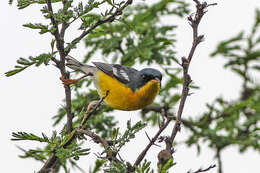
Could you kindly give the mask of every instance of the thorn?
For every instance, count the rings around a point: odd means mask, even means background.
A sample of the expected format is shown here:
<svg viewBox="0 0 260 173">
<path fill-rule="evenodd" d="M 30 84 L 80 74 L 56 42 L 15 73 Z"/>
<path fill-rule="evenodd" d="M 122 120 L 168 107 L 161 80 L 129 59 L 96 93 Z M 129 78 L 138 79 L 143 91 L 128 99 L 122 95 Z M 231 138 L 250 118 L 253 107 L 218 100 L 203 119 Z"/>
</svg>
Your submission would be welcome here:
<svg viewBox="0 0 260 173">
<path fill-rule="evenodd" d="M 188 93 L 188 96 L 192 96 L 191 95 L 195 94 L 193 91 L 192 93 Z"/>
<path fill-rule="evenodd" d="M 152 142 L 146 131 L 145 132 L 145 133 L 149 141 Z M 154 145 L 158 147 L 162 147 L 154 143 L 151 144 Z"/>
<path fill-rule="evenodd" d="M 213 3 L 211 4 L 207 4 L 207 6 L 206 7 L 218 5 L 217 3 Z"/>
</svg>

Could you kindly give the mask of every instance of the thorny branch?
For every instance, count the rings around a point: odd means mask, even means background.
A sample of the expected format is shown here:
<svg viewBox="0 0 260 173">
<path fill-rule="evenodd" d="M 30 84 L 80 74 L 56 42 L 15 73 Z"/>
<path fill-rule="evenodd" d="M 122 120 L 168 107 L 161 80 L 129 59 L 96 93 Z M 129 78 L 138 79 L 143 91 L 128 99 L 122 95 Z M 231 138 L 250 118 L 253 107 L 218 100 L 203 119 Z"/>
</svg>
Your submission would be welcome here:
<svg viewBox="0 0 260 173">
<path fill-rule="evenodd" d="M 166 123 L 162 125 L 162 126 L 155 135 L 150 141 L 149 143 L 141 153 L 141 155 L 140 153 L 134 164 L 134 167 L 139 165 L 145 156 L 147 152 L 150 148 L 155 142 L 163 131 L 168 125 L 171 121 L 172 119 L 169 118 L 166 122 Z"/>
<path fill-rule="evenodd" d="M 176 119 L 175 124 L 172 131 L 171 136 L 166 138 L 165 140 L 166 144 L 166 149 L 161 151 L 168 151 L 171 155 L 174 151 L 173 147 L 172 149 L 172 144 L 175 138 L 178 131 L 180 130 L 181 120 L 182 115 L 186 99 L 189 94 L 189 86 L 192 81 L 190 76 L 188 73 L 190 63 L 194 54 L 196 48 L 199 43 L 203 41 L 204 36 L 202 35 L 198 35 L 198 26 L 203 16 L 207 11 L 205 11 L 206 8 L 213 5 L 216 5 L 216 3 L 213 4 L 201 3 L 197 0 L 193 0 L 196 4 L 196 13 L 194 18 L 191 14 L 188 18 L 189 24 L 191 25 L 193 32 L 193 41 L 192 46 L 187 58 L 183 57 L 181 67 L 182 65 L 183 71 L 184 83 L 183 83 L 181 99 L 178 110 Z M 161 133 L 169 124 L 174 118 L 170 116 L 169 116 L 167 121 L 166 122 L 166 123 L 161 126 L 156 134 L 145 148 L 138 157 L 135 162 L 134 165 L 135 166 L 139 165 L 145 156 L 147 151 L 148 151 L 153 144 L 158 138 Z M 160 162 L 160 155 L 158 155 L 159 164 Z"/>
<path fill-rule="evenodd" d="M 52 4 L 51 0 L 46 0 L 47 7 L 49 11 L 50 15 L 50 19 L 52 24 L 55 28 L 55 29 L 52 33 L 52 34 L 55 38 L 56 43 L 56 47 L 59 53 L 60 57 L 58 61 L 54 56 L 50 59 L 56 64 L 57 68 L 59 68 L 61 74 L 64 79 L 69 79 L 69 74 L 66 70 L 65 65 L 65 59 L 66 55 L 70 52 L 71 48 L 65 49 L 64 46 L 64 40 L 65 32 L 69 25 L 68 23 L 64 22 L 61 24 L 61 28 L 59 31 L 59 25 L 55 18 L 54 19 Z M 121 15 L 123 10 L 129 5 L 132 4 L 132 0 L 129 0 L 124 3 L 122 7 L 119 8 L 118 7 L 116 11 L 107 18 L 106 19 L 97 21 L 97 23 L 92 26 L 87 30 L 83 31 L 83 33 L 77 38 L 72 41 L 72 43 L 77 43 L 96 28 L 101 25 L 105 23 L 114 21 L 116 16 L 117 16 Z M 71 133 L 73 129 L 72 124 L 72 119 L 73 117 L 71 111 L 71 89 L 69 85 L 64 85 L 65 91 L 66 108 L 67 116 L 67 124 L 66 122 L 67 129 L 67 133 Z M 58 163 L 59 162 L 57 157 L 54 152 L 45 163 L 38 173 L 47 173 L 51 171 Z M 69 140 L 67 144 L 63 147 L 70 145 L 69 144 L 76 139 L 75 135 L 71 140 Z M 63 4 L 63 8 L 65 7 L 67 0 L 63 0 L 62 2 Z M 96 109 L 99 107 L 97 106 L 94 108 Z"/>
<path fill-rule="evenodd" d="M 189 85 L 192 81 L 190 76 L 188 73 L 190 63 L 194 54 L 195 50 L 198 45 L 198 44 L 202 42 L 204 38 L 204 35 L 198 35 L 198 27 L 201 20 L 203 16 L 207 11 L 205 11 L 206 8 L 213 5 L 217 5 L 215 3 L 213 4 L 208 4 L 205 2 L 201 3 L 197 0 L 193 0 L 196 4 L 196 13 L 194 17 L 193 18 L 191 14 L 188 18 L 188 20 L 193 30 L 193 41 L 192 46 L 187 59 L 183 57 L 182 60 L 182 64 L 184 80 L 183 86 L 181 99 L 178 110 L 177 114 L 177 118 L 170 138 L 169 141 L 168 145 L 172 145 L 173 142 L 176 135 L 180 128 L 182 114 L 184 107 L 186 99 L 189 93 Z"/>
<path fill-rule="evenodd" d="M 96 142 L 98 142 L 102 143 L 105 149 L 105 151 L 108 147 L 108 143 L 107 141 L 96 134 L 90 131 L 84 130 L 84 124 L 89 117 L 94 113 L 95 113 L 102 103 L 104 99 L 108 96 L 109 92 L 108 90 L 105 96 L 101 98 L 97 105 L 94 107 L 92 111 L 88 113 L 85 121 L 83 121 L 81 126 L 78 130 L 77 128 L 77 132 L 82 133 L 89 136 L 90 137 Z M 40 170 L 38 173 L 47 173 L 51 171 L 59 162 L 57 157 L 55 154 L 55 150 L 54 152 L 50 158 L 46 161 L 44 165 Z M 68 142 L 63 145 L 63 147 L 67 147 L 69 145 L 74 141 L 76 140 L 78 136 L 76 132 Z M 107 152 L 107 158 L 109 159 L 113 159 L 112 154 L 111 152 Z"/>
<path fill-rule="evenodd" d="M 80 129 L 78 129 L 77 132 L 84 134 L 92 138 L 94 142 L 99 143 L 101 143 L 103 145 L 104 149 L 107 154 L 107 158 L 110 160 L 114 159 L 113 158 L 113 156 L 112 151 L 109 151 L 109 145 L 107 141 L 98 135 L 88 130 Z"/>
<path fill-rule="evenodd" d="M 60 60 L 58 60 L 53 57 L 52 59 L 56 64 L 56 65 L 59 69 L 62 76 L 62 77 L 66 79 L 69 78 L 69 73 L 66 73 L 65 64 L 65 59 L 66 55 L 64 49 L 64 34 L 65 30 L 64 26 L 67 24 L 63 23 L 62 26 L 63 27 L 61 33 L 59 31 L 59 27 L 57 22 L 53 16 L 53 10 L 51 0 L 46 0 L 47 6 L 50 13 L 51 14 L 50 17 L 52 25 L 56 28 L 52 33 L 54 35 L 56 42 L 56 47 L 58 51 L 60 56 Z M 67 133 L 69 133 L 73 130 L 72 125 L 71 103 L 71 90 L 69 86 L 65 85 L 64 84 L 65 92 L 66 107 L 67 117 Z M 65 4 L 67 2 L 64 2 L 64 6 Z"/>
</svg>

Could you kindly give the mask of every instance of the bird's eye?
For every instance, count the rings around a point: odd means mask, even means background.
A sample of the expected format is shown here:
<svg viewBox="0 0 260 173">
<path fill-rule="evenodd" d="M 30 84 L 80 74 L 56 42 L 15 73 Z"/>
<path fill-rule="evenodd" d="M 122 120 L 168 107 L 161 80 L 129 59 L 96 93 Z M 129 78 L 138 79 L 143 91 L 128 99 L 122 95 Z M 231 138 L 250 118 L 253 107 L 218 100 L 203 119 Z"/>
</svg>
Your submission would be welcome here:
<svg viewBox="0 0 260 173">
<path fill-rule="evenodd" d="M 148 81 L 152 79 L 152 77 L 148 75 L 143 75 L 145 74 L 141 75 L 142 79 L 146 81 Z"/>
</svg>

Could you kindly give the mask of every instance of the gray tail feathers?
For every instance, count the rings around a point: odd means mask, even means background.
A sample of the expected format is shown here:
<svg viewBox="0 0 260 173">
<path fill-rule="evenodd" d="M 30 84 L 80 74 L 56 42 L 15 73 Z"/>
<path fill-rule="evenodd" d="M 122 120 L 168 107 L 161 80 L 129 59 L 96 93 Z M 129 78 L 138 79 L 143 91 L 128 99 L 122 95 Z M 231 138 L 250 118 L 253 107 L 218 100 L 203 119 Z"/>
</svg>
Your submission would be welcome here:
<svg viewBox="0 0 260 173">
<path fill-rule="evenodd" d="M 83 72 L 81 73 L 87 74 L 91 74 L 93 75 L 97 70 L 97 68 L 96 67 L 84 64 L 78 61 L 72 57 L 68 55 L 67 57 L 66 55 L 66 62 L 67 60 L 66 66 L 76 71 Z"/>
</svg>

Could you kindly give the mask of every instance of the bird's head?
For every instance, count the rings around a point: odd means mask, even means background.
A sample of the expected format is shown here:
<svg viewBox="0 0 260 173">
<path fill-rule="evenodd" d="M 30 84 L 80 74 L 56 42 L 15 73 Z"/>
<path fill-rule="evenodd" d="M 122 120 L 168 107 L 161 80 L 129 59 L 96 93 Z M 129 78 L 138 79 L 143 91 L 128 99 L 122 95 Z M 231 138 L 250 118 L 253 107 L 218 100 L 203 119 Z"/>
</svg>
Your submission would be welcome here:
<svg viewBox="0 0 260 173">
<path fill-rule="evenodd" d="M 144 68 L 146 69 L 142 69 L 140 72 L 141 81 L 142 85 L 143 85 L 152 80 L 155 80 L 159 82 L 160 83 L 160 87 L 161 85 L 162 76 L 161 72 L 155 69 L 151 68 Z"/>
<path fill-rule="evenodd" d="M 146 69 L 142 69 L 140 72 L 142 79 L 147 82 L 147 81 L 154 80 L 158 80 L 160 82 L 162 80 L 162 76 L 161 72 L 155 69 L 151 68 L 144 68 Z"/>
</svg>

